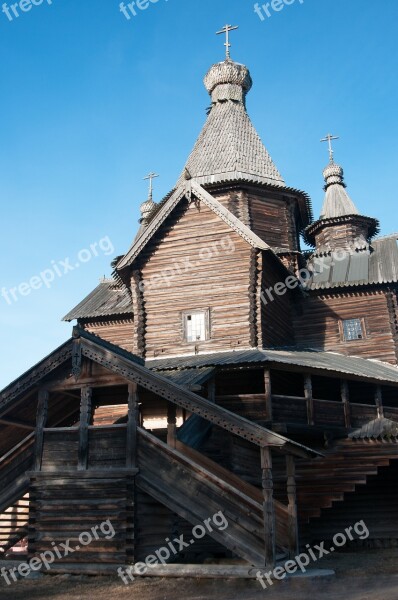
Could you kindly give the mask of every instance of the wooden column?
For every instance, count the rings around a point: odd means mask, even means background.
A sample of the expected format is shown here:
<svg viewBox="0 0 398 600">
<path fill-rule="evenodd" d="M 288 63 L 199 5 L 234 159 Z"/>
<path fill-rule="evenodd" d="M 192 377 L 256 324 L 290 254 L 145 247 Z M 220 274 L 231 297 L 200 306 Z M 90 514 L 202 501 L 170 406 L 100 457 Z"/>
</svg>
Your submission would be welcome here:
<svg viewBox="0 0 398 600">
<path fill-rule="evenodd" d="M 167 444 L 174 448 L 176 447 L 177 435 L 177 429 L 176 422 L 177 424 L 176 413 L 176 406 L 169 402 L 168 407 L 168 416 L 167 420 L 168 424 L 167 431 Z"/>
<path fill-rule="evenodd" d="M 35 471 L 41 471 L 42 462 L 44 438 L 44 428 L 46 427 L 48 416 L 48 405 L 49 395 L 48 391 L 44 390 L 40 390 L 38 396 L 36 427 L 35 452 L 34 467 Z"/>
<path fill-rule="evenodd" d="M 126 467 L 129 469 L 135 469 L 137 466 L 137 426 L 139 422 L 139 409 L 137 387 L 138 387 L 136 383 L 130 383 L 128 386 L 128 414 L 127 429 L 126 452 Z"/>
<path fill-rule="evenodd" d="M 313 397 L 313 393 L 312 378 L 309 374 L 304 376 L 304 394 L 306 399 L 307 411 L 307 420 L 309 425 L 314 425 L 315 423 L 314 402 Z"/>
<path fill-rule="evenodd" d="M 341 393 L 344 410 L 345 427 L 350 429 L 351 425 L 351 415 L 349 397 L 349 388 L 348 381 L 344 380 L 341 383 Z"/>
<path fill-rule="evenodd" d="M 262 483 L 264 502 L 263 506 L 264 522 L 265 552 L 265 564 L 268 568 L 273 569 L 275 565 L 276 557 L 275 530 L 275 517 L 274 510 L 273 487 L 272 464 L 272 457 L 270 447 L 261 447 L 261 454 Z"/>
<path fill-rule="evenodd" d="M 79 434 L 78 466 L 78 470 L 87 470 L 88 466 L 89 442 L 89 426 L 92 422 L 92 388 L 86 386 L 81 389 L 80 427 Z"/>
<path fill-rule="evenodd" d="M 208 384 L 208 400 L 214 403 L 215 403 L 216 399 L 216 386 L 215 377 L 212 377 Z"/>
<path fill-rule="evenodd" d="M 273 420 L 272 399 L 271 371 L 269 369 L 265 369 L 264 372 L 265 395 L 266 415 L 267 415 L 266 420 L 271 421 Z"/>
<path fill-rule="evenodd" d="M 296 474 L 295 463 L 295 458 L 291 455 L 286 455 L 287 481 L 288 506 L 289 518 L 288 526 L 289 546 L 289 556 L 292 560 L 298 553 L 299 544 L 298 541 L 298 522 L 297 499 Z"/>
<path fill-rule="evenodd" d="M 382 387 L 379 385 L 376 386 L 375 395 L 375 400 L 377 408 L 377 412 L 378 418 L 383 418 L 384 416 L 384 409 L 383 402 Z"/>
</svg>

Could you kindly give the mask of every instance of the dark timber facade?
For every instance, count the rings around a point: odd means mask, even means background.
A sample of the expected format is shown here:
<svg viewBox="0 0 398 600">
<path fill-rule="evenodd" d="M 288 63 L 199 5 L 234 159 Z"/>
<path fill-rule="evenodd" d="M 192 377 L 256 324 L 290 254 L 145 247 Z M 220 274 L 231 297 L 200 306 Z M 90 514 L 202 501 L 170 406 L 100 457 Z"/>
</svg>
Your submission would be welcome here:
<svg viewBox="0 0 398 600">
<path fill-rule="evenodd" d="M 0 393 L 0 510 L 2 522 L 0 545 L 6 554 L 23 537 L 28 539 L 27 553 L 32 557 L 51 549 L 52 542 L 72 539 L 109 518 L 115 530 L 114 538 L 97 540 L 54 565 L 53 570 L 98 572 L 145 560 L 173 536 L 185 535 L 221 510 L 230 524 L 225 530 L 215 529 L 173 558 L 176 563 L 202 562 L 207 558 L 238 558 L 257 566 L 273 566 L 278 558 L 293 556 L 305 543 L 330 539 L 360 516 L 368 525 L 371 542 L 389 544 L 398 541 L 398 501 L 395 484 L 398 465 L 398 254 L 396 234 L 378 239 L 378 221 L 360 214 L 346 191 L 342 168 L 331 161 L 324 172 L 326 197 L 320 218 L 314 222 L 309 196 L 286 185 L 255 130 L 246 111 L 246 95 L 253 84 L 247 68 L 228 59 L 213 66 L 204 80 L 212 100 L 208 119 L 173 191 L 159 204 L 151 196 L 142 206 L 141 226 L 128 253 L 114 260 L 112 279 L 104 281 L 64 319 L 77 322 L 70 340 Z M 302 237 L 313 250 L 302 252 Z"/>
</svg>

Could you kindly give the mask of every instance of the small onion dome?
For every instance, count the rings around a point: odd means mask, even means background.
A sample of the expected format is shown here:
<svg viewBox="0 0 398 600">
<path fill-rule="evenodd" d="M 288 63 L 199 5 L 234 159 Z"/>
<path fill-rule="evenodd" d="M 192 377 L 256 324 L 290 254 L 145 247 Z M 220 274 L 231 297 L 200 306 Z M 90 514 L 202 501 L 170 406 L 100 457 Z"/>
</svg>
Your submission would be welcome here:
<svg viewBox="0 0 398 600">
<path fill-rule="evenodd" d="M 345 186 L 344 179 L 344 171 L 342 167 L 333 162 L 330 162 L 323 172 L 323 174 L 326 184 L 326 188 L 333 184 L 339 184 Z"/>
<path fill-rule="evenodd" d="M 148 219 L 153 210 L 156 205 L 156 203 L 151 199 L 153 198 L 150 198 L 140 205 L 140 209 L 142 218 L 144 221 Z"/>
<path fill-rule="evenodd" d="M 249 69 L 245 66 L 228 59 L 222 62 L 214 64 L 207 73 L 204 79 L 204 83 L 207 90 L 211 96 L 213 102 L 229 100 L 244 101 L 245 96 L 250 90 L 253 84 Z"/>
</svg>

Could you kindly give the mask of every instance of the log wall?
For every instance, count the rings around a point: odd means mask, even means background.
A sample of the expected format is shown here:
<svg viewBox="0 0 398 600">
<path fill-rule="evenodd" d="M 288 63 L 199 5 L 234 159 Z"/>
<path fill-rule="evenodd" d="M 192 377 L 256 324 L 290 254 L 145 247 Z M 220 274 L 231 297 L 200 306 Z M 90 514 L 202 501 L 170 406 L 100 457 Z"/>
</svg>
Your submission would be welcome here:
<svg viewBox="0 0 398 600">
<path fill-rule="evenodd" d="M 203 352 L 250 346 L 250 313 L 251 307 L 249 291 L 250 281 L 251 247 L 204 204 L 182 202 L 165 227 L 161 243 L 152 242 L 144 251 L 141 275 L 144 290 L 140 304 L 144 306 L 145 330 L 143 334 L 145 342 L 145 352 L 147 357 L 195 352 L 195 345 Z M 207 342 L 185 343 L 183 333 L 183 311 L 210 309 L 210 338 Z M 169 282 L 161 278 L 162 274 L 170 278 Z M 223 239 L 226 250 L 219 245 Z"/>
<path fill-rule="evenodd" d="M 313 294 L 300 304 L 300 313 L 296 311 L 294 321 L 297 343 L 305 347 L 310 347 L 333 351 L 348 355 L 355 355 L 367 358 L 372 358 L 396 364 L 397 360 L 396 339 L 396 332 L 391 322 L 392 318 L 388 294 L 384 291 L 362 291 L 342 293 L 331 293 Z M 366 339 L 346 342 L 342 338 L 339 321 L 354 318 L 364 319 L 365 323 Z"/>
</svg>

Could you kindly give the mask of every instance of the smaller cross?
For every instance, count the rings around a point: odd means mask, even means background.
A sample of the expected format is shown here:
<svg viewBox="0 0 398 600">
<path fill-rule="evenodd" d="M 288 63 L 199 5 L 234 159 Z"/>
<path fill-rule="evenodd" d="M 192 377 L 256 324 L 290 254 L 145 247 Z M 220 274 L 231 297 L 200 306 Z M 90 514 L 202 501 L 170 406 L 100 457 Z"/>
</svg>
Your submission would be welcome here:
<svg viewBox="0 0 398 600">
<path fill-rule="evenodd" d="M 229 33 L 232 31 L 236 30 L 240 27 L 238 26 L 233 26 L 226 24 L 223 29 L 217 32 L 217 35 L 224 34 L 225 32 L 226 36 L 226 43 L 224 44 L 226 48 L 226 58 L 230 60 L 230 49 L 231 45 L 229 42 Z"/>
<path fill-rule="evenodd" d="M 328 142 L 329 150 L 329 155 L 331 164 L 332 163 L 334 162 L 334 152 L 332 144 L 332 141 L 340 139 L 339 136 L 333 136 L 332 134 L 328 134 L 326 137 L 320 140 L 322 142 Z"/>
<path fill-rule="evenodd" d="M 153 179 L 154 179 L 160 176 L 153 172 L 150 172 L 145 178 L 144 176 L 144 180 L 149 180 L 149 194 L 148 198 L 152 200 L 153 194 Z"/>
</svg>

